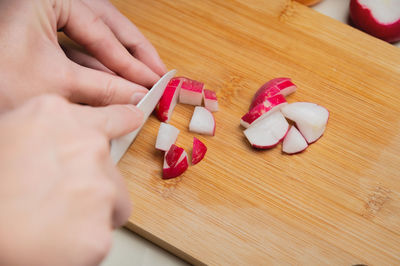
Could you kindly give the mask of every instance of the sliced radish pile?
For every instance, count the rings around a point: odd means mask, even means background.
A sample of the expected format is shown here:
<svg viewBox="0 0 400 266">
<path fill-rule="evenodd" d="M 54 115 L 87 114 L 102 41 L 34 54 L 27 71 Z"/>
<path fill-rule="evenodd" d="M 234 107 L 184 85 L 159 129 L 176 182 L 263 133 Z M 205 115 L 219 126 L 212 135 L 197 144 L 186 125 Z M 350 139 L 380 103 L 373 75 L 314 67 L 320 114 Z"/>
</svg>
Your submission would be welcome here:
<svg viewBox="0 0 400 266">
<path fill-rule="evenodd" d="M 206 108 L 212 112 L 214 112 L 218 111 L 218 104 L 217 97 L 215 92 L 207 89 L 204 89 L 203 93 L 204 99 L 204 104 Z"/>
<path fill-rule="evenodd" d="M 218 100 L 215 92 L 204 88 L 204 83 L 183 77 L 174 77 L 168 84 L 155 110 L 155 114 L 162 123 L 161 124 L 158 133 L 155 148 L 164 152 L 163 179 L 168 179 L 176 177 L 184 173 L 189 166 L 187 154 L 184 149 L 175 145 L 179 133 L 178 129 L 167 123 L 171 120 L 172 113 L 179 99 L 180 103 L 192 105 L 196 106 L 193 113 L 189 126 L 190 131 L 201 134 L 214 136 L 216 124 L 214 116 L 211 112 L 218 112 Z M 192 166 L 198 163 L 204 158 L 207 148 L 199 139 L 194 138 L 193 142 L 192 159 Z M 200 106 L 204 99 L 204 107 Z"/>
<path fill-rule="evenodd" d="M 171 145 L 175 143 L 180 131 L 172 125 L 162 122 L 159 129 L 158 133 L 155 148 L 162 151 L 167 151 L 170 149 Z"/>
<path fill-rule="evenodd" d="M 283 152 L 290 154 L 298 153 L 306 149 L 310 143 L 314 142 L 322 136 L 326 128 L 327 122 L 329 117 L 329 113 L 327 109 L 314 103 L 302 102 L 287 104 L 286 100 L 284 96 L 292 93 L 298 89 L 289 78 L 276 78 L 266 83 L 258 90 L 253 98 L 250 111 L 241 118 L 241 125 L 247 128 L 244 133 L 249 142 L 254 148 L 263 149 L 268 149 L 276 146 L 279 142 L 283 141 L 282 148 Z M 297 125 L 290 127 L 286 119 L 293 121 Z"/>
<path fill-rule="evenodd" d="M 156 115 L 161 122 L 168 122 L 170 119 L 173 111 L 178 101 L 178 98 L 181 86 L 183 81 L 181 79 L 173 78 L 168 84 L 159 102 L 156 107 L 155 111 Z"/>
<path fill-rule="evenodd" d="M 253 147 L 260 149 L 268 149 L 273 147 L 277 145 L 285 136 L 289 129 L 289 125 L 282 113 L 278 112 L 274 112 L 265 118 L 254 124 L 250 127 L 244 131 L 245 136 Z"/>
<path fill-rule="evenodd" d="M 263 102 L 257 105 L 241 118 L 241 125 L 246 128 L 248 128 L 251 124 L 263 119 L 264 118 L 268 115 L 275 111 L 280 109 L 283 106 L 287 104 L 286 100 L 284 96 L 280 94 L 279 94 L 272 97 L 268 98 Z"/>
<path fill-rule="evenodd" d="M 292 126 L 284 139 L 282 145 L 282 151 L 288 154 L 293 154 L 301 152 L 305 150 L 308 146 L 307 142 L 301 134 L 296 128 L 296 127 Z"/>
<path fill-rule="evenodd" d="M 395 42 L 400 40 L 400 0 L 351 0 L 350 5 L 350 16 L 355 26 L 360 29 L 376 37 L 389 42 Z"/>
<path fill-rule="evenodd" d="M 209 110 L 203 107 L 197 106 L 196 106 L 194 111 L 189 125 L 189 129 L 191 132 L 195 132 L 201 134 L 214 136 L 215 132 L 216 123 L 213 115 Z"/>
<path fill-rule="evenodd" d="M 194 165 L 200 162 L 204 157 L 207 151 L 207 148 L 204 143 L 199 140 L 195 137 L 194 138 L 193 142 L 192 157 L 192 165 Z"/>
<path fill-rule="evenodd" d="M 163 171 L 163 179 L 169 179 L 174 178 L 181 175 L 182 174 L 187 170 L 189 165 L 188 162 L 188 157 L 186 152 L 181 148 L 176 146 L 177 145 L 172 145 L 169 151 L 165 154 L 164 158 Z"/>
<path fill-rule="evenodd" d="M 185 78 L 181 78 L 183 81 L 180 92 L 179 97 L 179 102 L 184 104 L 188 104 L 196 106 L 198 106 L 202 104 L 203 92 L 204 84 L 200 82 L 193 80 Z"/>
<path fill-rule="evenodd" d="M 287 96 L 295 92 L 297 88 L 295 84 L 293 83 L 292 82 L 290 78 L 275 78 L 266 83 L 260 87 L 254 96 L 251 104 L 249 110 L 253 109 L 256 106 L 262 103 L 269 98 L 274 96 L 278 94 L 280 94 L 284 96 Z"/>
<path fill-rule="evenodd" d="M 323 107 L 313 103 L 303 102 L 298 102 L 287 105 L 280 110 L 287 118 L 295 122 L 297 127 L 308 143 L 312 143 L 319 139 L 323 134 L 326 128 L 327 122 L 329 117 L 329 113 L 327 109 Z"/>
</svg>

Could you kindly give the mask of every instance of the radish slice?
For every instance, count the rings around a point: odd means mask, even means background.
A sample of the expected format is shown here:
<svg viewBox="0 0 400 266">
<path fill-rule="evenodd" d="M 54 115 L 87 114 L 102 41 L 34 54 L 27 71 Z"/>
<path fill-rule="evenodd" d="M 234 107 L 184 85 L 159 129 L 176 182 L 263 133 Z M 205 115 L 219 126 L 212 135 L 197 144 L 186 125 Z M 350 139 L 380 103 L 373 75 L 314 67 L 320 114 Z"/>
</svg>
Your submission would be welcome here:
<svg viewBox="0 0 400 266">
<path fill-rule="evenodd" d="M 241 118 L 241 122 L 240 122 L 243 127 L 248 128 L 251 124 L 255 123 L 260 120 L 264 119 L 265 117 L 273 112 L 278 110 L 282 107 L 287 104 L 286 100 L 283 95 L 278 94 L 268 99 L 262 103 L 256 106 Z"/>
<path fill-rule="evenodd" d="M 265 118 L 253 124 L 248 128 L 244 132 L 245 136 L 253 147 L 260 149 L 268 149 L 273 147 L 277 145 L 285 136 L 289 129 L 289 125 L 282 113 L 277 111 L 278 112 L 274 112 Z"/>
<path fill-rule="evenodd" d="M 192 160 L 192 165 L 194 165 L 200 162 L 204 157 L 207 151 L 207 148 L 204 143 L 203 143 L 195 137 L 194 137 L 193 141 Z"/>
<path fill-rule="evenodd" d="M 201 134 L 214 136 L 215 132 L 216 123 L 213 115 L 209 110 L 203 107 L 197 106 L 196 106 L 193 113 L 189 126 L 189 131 L 194 132 Z"/>
<path fill-rule="evenodd" d="M 156 142 L 156 149 L 164 151 L 168 151 L 170 149 L 171 145 L 175 143 L 180 131 L 172 125 L 165 123 L 162 122 L 159 129 Z"/>
<path fill-rule="evenodd" d="M 327 109 L 323 107 L 313 103 L 303 102 L 297 102 L 295 103 L 289 104 L 281 108 L 281 112 L 289 119 L 295 122 L 297 127 L 309 144 L 314 142 L 320 138 L 323 134 L 326 128 L 327 122 L 329 117 L 329 113 Z"/>
<path fill-rule="evenodd" d="M 193 80 L 185 78 L 181 78 L 183 81 L 180 92 L 179 97 L 179 102 L 184 104 L 188 104 L 196 106 L 200 106 L 202 104 L 203 92 L 204 84 L 200 82 Z"/>
<path fill-rule="evenodd" d="M 400 40 L 400 0 L 351 0 L 350 5 L 350 16 L 356 27 L 376 37 L 389 42 L 395 42 Z"/>
<path fill-rule="evenodd" d="M 178 101 L 179 92 L 182 84 L 183 80 L 179 78 L 173 78 L 168 84 L 160 100 L 155 109 L 155 113 L 158 119 L 162 122 L 169 122 L 170 119 L 172 115 L 172 113 Z"/>
<path fill-rule="evenodd" d="M 296 127 L 292 126 L 289 130 L 286 136 L 283 141 L 282 148 L 283 152 L 287 153 L 288 154 L 293 154 L 301 152 L 305 150 L 308 146 L 307 142 L 301 134 L 296 128 Z"/>
<path fill-rule="evenodd" d="M 180 161 L 183 159 L 181 157 L 184 152 L 184 149 L 173 144 L 168 151 L 165 156 L 165 161 L 169 167 L 173 167 Z"/>
<path fill-rule="evenodd" d="M 171 145 L 172 150 L 168 151 L 164 157 L 163 174 L 163 179 L 170 179 L 179 176 L 185 172 L 189 166 L 187 153 L 182 149 L 178 147 L 173 149 Z M 179 158 L 180 159 L 176 160 L 178 154 L 180 154 Z M 168 164 L 168 161 L 173 164 L 171 165 Z M 167 155 L 169 159 L 167 161 Z"/>
<path fill-rule="evenodd" d="M 218 104 L 217 97 L 215 92 L 207 89 L 204 89 L 203 93 L 204 99 L 204 104 L 206 108 L 212 112 L 214 112 L 218 111 Z"/>
<path fill-rule="evenodd" d="M 296 91 L 297 88 L 295 84 L 292 83 L 290 78 L 275 78 L 266 83 L 258 89 L 258 90 L 254 96 L 252 102 L 250 106 L 250 110 L 254 108 L 256 106 L 264 102 L 265 100 L 278 94 L 280 94 L 284 96 L 287 96 L 292 93 Z"/>
</svg>

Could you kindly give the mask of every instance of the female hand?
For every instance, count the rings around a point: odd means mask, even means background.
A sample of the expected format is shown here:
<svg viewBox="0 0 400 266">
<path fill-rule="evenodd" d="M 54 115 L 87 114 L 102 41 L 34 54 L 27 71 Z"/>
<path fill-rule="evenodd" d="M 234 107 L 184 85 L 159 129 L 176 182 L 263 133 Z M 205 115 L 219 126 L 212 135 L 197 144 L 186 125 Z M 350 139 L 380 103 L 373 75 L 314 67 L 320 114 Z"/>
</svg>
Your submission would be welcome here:
<svg viewBox="0 0 400 266">
<path fill-rule="evenodd" d="M 121 176 L 111 161 L 109 154 L 109 139 L 123 135 L 137 128 L 142 123 L 142 113 L 134 106 L 116 105 L 96 108 L 71 104 L 61 97 L 47 95 L 32 99 L 17 109 L 8 112 L 0 117 L 0 264 L 5 265 L 98 265 L 110 248 L 112 229 L 123 224 L 130 214 L 130 201 Z"/>
<path fill-rule="evenodd" d="M 147 91 L 146 87 L 152 86 L 166 70 L 153 46 L 149 42 L 130 21 L 121 14 L 107 0 L 2 0 L 0 4 L 0 63 L 0 112 L 15 107 L 27 99 L 47 92 L 56 93 L 65 97 L 74 102 L 84 103 L 95 106 L 101 106 L 111 104 L 137 103 Z M 67 49 L 68 55 L 82 65 L 80 65 L 69 59 L 59 45 L 57 37 L 57 30 L 62 31 L 92 54 L 94 58 L 89 57 Z"/>
</svg>

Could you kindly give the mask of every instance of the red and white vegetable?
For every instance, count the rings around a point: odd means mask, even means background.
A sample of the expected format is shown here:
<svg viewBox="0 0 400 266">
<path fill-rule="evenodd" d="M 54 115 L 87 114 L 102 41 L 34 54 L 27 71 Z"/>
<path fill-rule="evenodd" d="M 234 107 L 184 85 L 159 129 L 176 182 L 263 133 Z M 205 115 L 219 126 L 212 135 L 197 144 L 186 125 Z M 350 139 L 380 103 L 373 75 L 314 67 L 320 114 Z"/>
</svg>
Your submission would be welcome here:
<svg viewBox="0 0 400 266">
<path fill-rule="evenodd" d="M 170 119 L 172 115 L 172 113 L 178 101 L 179 93 L 183 80 L 179 78 L 173 78 L 168 84 L 159 102 L 156 107 L 155 112 L 156 115 L 161 122 L 169 122 Z"/>
<path fill-rule="evenodd" d="M 282 146 L 282 151 L 288 154 L 294 154 L 299 153 L 305 150 L 308 146 L 307 142 L 295 126 L 291 126 L 291 127 L 288 132 L 283 141 Z"/>
<path fill-rule="evenodd" d="M 389 42 L 395 42 L 400 40 L 400 0 L 351 0 L 350 5 L 350 16 L 355 26 L 360 29 L 376 37 Z"/>
<path fill-rule="evenodd" d="M 194 137 L 193 141 L 192 158 L 192 165 L 194 165 L 200 162 L 204 157 L 207 151 L 207 146 L 206 148 L 205 144 L 195 137 Z"/>
<path fill-rule="evenodd" d="M 181 88 L 179 98 L 179 102 L 184 104 L 188 104 L 196 106 L 200 106 L 202 104 L 203 92 L 204 84 L 200 82 L 193 80 L 185 78 L 180 78 L 183 82 Z"/>
<path fill-rule="evenodd" d="M 289 125 L 287 121 L 280 111 L 278 111 L 271 114 L 258 122 L 253 124 L 248 128 L 244 132 L 245 136 L 253 147 L 260 149 L 268 149 L 276 146 L 285 136 L 289 129 Z"/>
<path fill-rule="evenodd" d="M 268 98 L 263 102 L 262 103 L 257 105 L 241 118 L 241 122 L 240 123 L 243 127 L 248 128 L 251 124 L 255 123 L 260 120 L 261 120 L 273 112 L 278 110 L 283 106 L 287 104 L 285 97 L 280 94 L 279 94 L 272 97 Z"/>
<path fill-rule="evenodd" d="M 218 111 L 218 102 L 217 97 L 215 92 L 207 89 L 205 89 L 203 90 L 204 102 L 204 106 L 209 110 L 212 112 L 214 112 Z"/>
<path fill-rule="evenodd" d="M 163 179 L 169 179 L 174 178 L 181 175 L 187 170 L 188 166 L 189 166 L 187 153 L 183 150 L 185 149 L 179 147 L 174 144 L 173 144 L 169 150 L 169 151 L 165 153 L 164 159 L 163 170 Z"/>
<path fill-rule="evenodd" d="M 160 125 L 158 133 L 155 148 L 162 151 L 167 151 L 170 149 L 171 145 L 175 143 L 180 131 L 172 125 L 162 122 Z"/>
<path fill-rule="evenodd" d="M 274 96 L 278 94 L 280 94 L 284 96 L 287 96 L 296 91 L 297 87 L 294 83 L 293 84 L 290 78 L 276 78 L 269 81 L 260 87 L 254 96 L 251 104 L 249 110 L 253 109 L 256 106 L 262 103 L 269 98 Z"/>
<path fill-rule="evenodd" d="M 329 116 L 329 113 L 327 109 L 323 107 L 313 103 L 303 102 L 296 102 L 284 106 L 281 110 L 285 117 L 295 122 L 297 127 L 306 140 L 309 144 L 314 142 L 320 138 L 323 134 L 326 128 Z"/>
<path fill-rule="evenodd" d="M 196 106 L 193 113 L 189 126 L 189 131 L 201 134 L 214 136 L 215 132 L 216 123 L 213 115 L 209 110 L 204 107 Z"/>
</svg>

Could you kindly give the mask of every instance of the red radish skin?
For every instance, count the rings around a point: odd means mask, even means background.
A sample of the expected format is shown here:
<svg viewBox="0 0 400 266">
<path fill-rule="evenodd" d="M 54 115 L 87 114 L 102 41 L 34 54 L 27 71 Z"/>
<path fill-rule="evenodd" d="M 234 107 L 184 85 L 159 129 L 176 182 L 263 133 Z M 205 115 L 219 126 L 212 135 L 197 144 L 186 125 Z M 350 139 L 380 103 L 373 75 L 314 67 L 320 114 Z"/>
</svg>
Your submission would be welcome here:
<svg viewBox="0 0 400 266">
<path fill-rule="evenodd" d="M 278 110 L 282 107 L 287 104 L 285 97 L 279 94 L 265 100 L 264 102 L 256 106 L 241 118 L 241 122 L 240 122 L 243 127 L 247 128 L 252 124 L 264 118 L 273 112 Z"/>
<path fill-rule="evenodd" d="M 303 152 L 308 146 L 307 142 L 301 134 L 297 129 L 296 127 L 292 126 L 289 130 L 286 136 L 283 141 L 282 147 L 282 151 L 287 154 L 295 154 Z"/>
<path fill-rule="evenodd" d="M 173 110 L 177 104 L 181 85 L 183 81 L 181 79 L 173 78 L 169 83 L 166 88 L 160 100 L 155 109 L 155 113 L 158 119 L 162 122 L 169 122 L 170 119 L 172 115 Z"/>
<path fill-rule="evenodd" d="M 284 96 L 287 96 L 296 91 L 297 89 L 296 85 L 292 82 L 290 78 L 275 78 L 266 83 L 258 89 L 253 98 L 252 102 L 250 106 L 250 110 L 267 99 L 276 95 L 280 94 Z"/>
<path fill-rule="evenodd" d="M 192 158 L 192 165 L 194 165 L 200 162 L 204 157 L 207 151 L 207 146 L 206 148 L 205 144 L 195 137 L 194 137 L 193 141 Z"/>
<path fill-rule="evenodd" d="M 285 117 L 291 120 L 296 123 L 296 125 L 300 132 L 306 140 L 308 144 L 316 142 L 324 133 L 328 122 L 329 116 L 329 111 L 325 108 L 319 105 L 313 103 L 305 102 L 296 102 L 284 106 L 281 110 Z"/>
<path fill-rule="evenodd" d="M 204 104 L 206 108 L 212 112 L 217 112 L 219 108 L 218 103 L 217 97 L 215 92 L 207 89 L 204 89 L 203 94 L 204 100 Z"/>
<path fill-rule="evenodd" d="M 156 142 L 156 149 L 163 151 L 167 151 L 170 149 L 171 145 L 175 143 L 180 131 L 172 125 L 162 122 L 159 129 Z"/>
<path fill-rule="evenodd" d="M 188 163 L 187 156 L 186 159 L 183 160 L 174 167 L 166 168 L 163 169 L 163 177 L 161 177 L 165 180 L 175 178 L 181 175 L 187 170 L 189 165 Z"/>
<path fill-rule="evenodd" d="M 181 175 L 187 170 L 189 165 L 187 153 L 181 148 L 176 146 L 177 147 L 171 147 L 170 151 L 167 152 L 164 157 L 163 174 L 162 178 L 165 179 L 169 179 L 177 177 Z M 177 155 L 175 154 L 180 154 L 180 155 L 176 161 Z M 168 161 L 172 164 L 170 166 L 168 163 Z M 167 159 L 168 156 L 168 160 Z"/>
<path fill-rule="evenodd" d="M 267 149 L 275 147 L 285 136 L 289 129 L 289 125 L 287 121 L 280 111 L 278 111 L 271 114 L 258 122 L 253 124 L 248 128 L 244 132 L 245 136 L 253 147 L 259 149 Z"/>
<path fill-rule="evenodd" d="M 193 113 L 189 126 L 189 131 L 201 134 L 214 136 L 215 134 L 216 124 L 215 119 L 213 115 L 209 110 L 204 107 L 196 106 Z"/>
<path fill-rule="evenodd" d="M 183 79 L 183 81 L 180 92 L 179 97 L 179 102 L 184 104 L 188 104 L 196 106 L 200 106 L 202 104 L 203 92 L 204 84 L 200 82 L 185 78 L 187 79 Z"/>
<path fill-rule="evenodd" d="M 176 165 L 184 151 L 184 149 L 173 144 L 166 154 L 165 156 L 166 162 L 167 163 L 169 167 L 173 167 Z"/>
<path fill-rule="evenodd" d="M 356 27 L 376 37 L 389 42 L 395 42 L 400 41 L 400 1 L 398 0 L 387 1 L 381 0 L 351 0 L 350 5 L 350 16 L 352 21 Z"/>
</svg>

